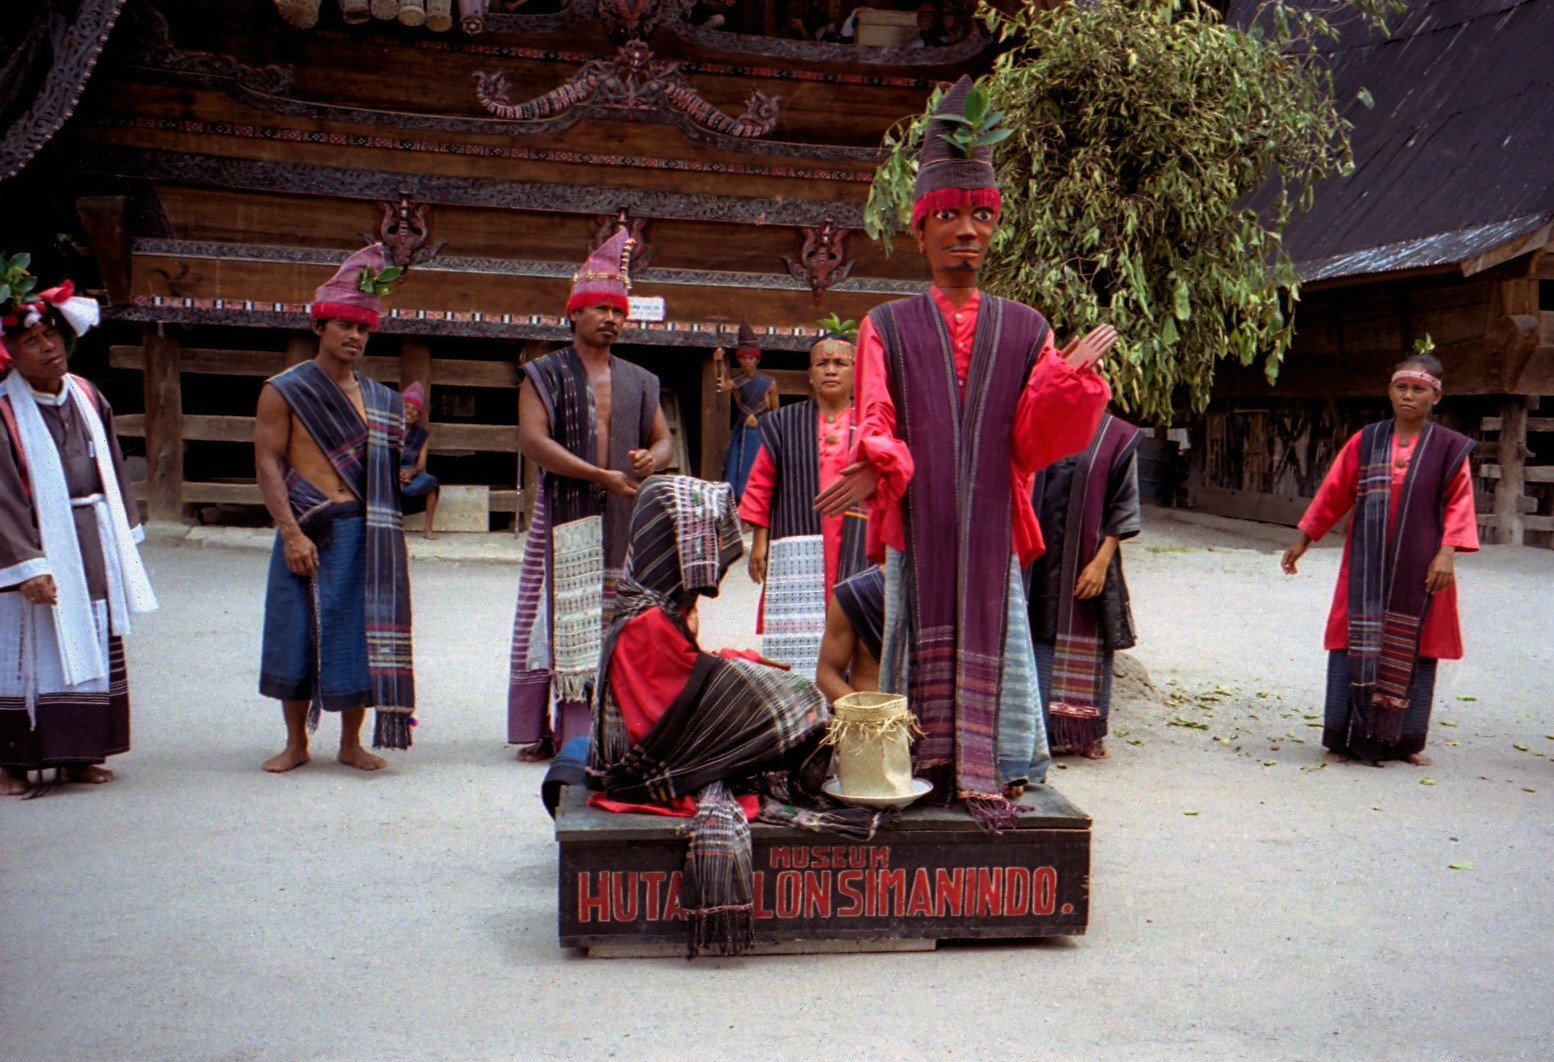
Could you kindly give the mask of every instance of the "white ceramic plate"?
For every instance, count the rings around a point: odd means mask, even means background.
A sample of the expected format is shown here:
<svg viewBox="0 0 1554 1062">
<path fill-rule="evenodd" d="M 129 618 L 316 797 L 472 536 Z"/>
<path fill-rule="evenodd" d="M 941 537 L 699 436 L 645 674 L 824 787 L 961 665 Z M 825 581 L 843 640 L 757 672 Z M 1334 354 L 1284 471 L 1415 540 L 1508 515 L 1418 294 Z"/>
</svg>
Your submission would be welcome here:
<svg viewBox="0 0 1554 1062">
<path fill-rule="evenodd" d="M 825 794 L 844 803 L 871 808 L 897 808 L 906 806 L 919 799 L 931 791 L 933 784 L 925 779 L 917 778 L 911 779 L 911 792 L 905 795 L 885 797 L 868 797 L 843 795 L 839 790 L 839 779 L 833 778 L 823 783 L 822 789 Z"/>
</svg>

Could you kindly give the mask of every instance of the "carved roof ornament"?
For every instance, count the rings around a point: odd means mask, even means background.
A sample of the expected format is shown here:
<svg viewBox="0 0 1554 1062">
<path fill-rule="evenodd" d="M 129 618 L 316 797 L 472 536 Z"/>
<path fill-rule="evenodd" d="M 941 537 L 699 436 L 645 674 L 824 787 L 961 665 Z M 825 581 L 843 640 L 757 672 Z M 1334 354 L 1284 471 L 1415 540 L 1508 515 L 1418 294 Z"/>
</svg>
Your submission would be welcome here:
<svg viewBox="0 0 1554 1062">
<path fill-rule="evenodd" d="M 629 253 L 630 272 L 634 275 L 647 268 L 652 258 L 653 250 L 645 235 L 646 218 L 632 217 L 628 209 L 621 206 L 614 215 L 596 215 L 598 227 L 590 243 L 590 253 L 610 239 L 618 230 L 625 229 L 634 242 Z"/>
<path fill-rule="evenodd" d="M 364 243 L 380 242 L 384 245 L 389 263 L 404 269 L 427 262 L 436 256 L 444 245 L 440 242 L 429 246 L 432 234 L 431 205 L 414 200 L 402 191 L 397 201 L 387 200 L 379 201 L 380 221 L 378 235 L 374 237 L 363 234 Z"/>
<path fill-rule="evenodd" d="M 694 0 L 596 0 L 598 14 L 612 30 L 622 32 L 630 38 L 645 37 L 657 25 L 681 21 L 681 16 L 694 5 Z"/>
<path fill-rule="evenodd" d="M 505 71 L 489 74 L 476 72 L 476 96 L 484 108 L 498 118 L 523 123 L 574 115 L 572 122 L 582 118 L 581 108 L 627 113 L 628 118 L 687 115 L 696 125 L 716 133 L 743 139 L 767 136 L 777 125 L 781 99 L 753 89 L 745 115 L 734 119 L 700 97 L 679 71 L 679 63 L 657 61 L 645 40 L 627 40 L 612 59 L 590 60 L 560 88 L 520 104 L 511 103 Z"/>
<path fill-rule="evenodd" d="M 218 80 L 230 81 L 257 92 L 271 94 L 282 93 L 293 87 L 294 73 L 291 67 L 274 64 L 262 67 L 249 66 L 232 57 L 213 52 L 180 48 L 171 40 L 171 30 L 167 16 L 149 2 L 131 5 L 129 12 L 137 38 L 131 53 L 134 63 L 182 75 L 197 83 L 209 84 Z"/>
<path fill-rule="evenodd" d="M 787 256 L 782 256 L 792 277 L 811 288 L 815 304 L 819 304 L 825 291 L 848 277 L 855 263 L 845 260 L 847 239 L 852 229 L 835 225 L 832 219 L 827 218 L 821 225 L 802 227 L 798 230 L 802 238 L 802 246 L 797 260 Z"/>
</svg>

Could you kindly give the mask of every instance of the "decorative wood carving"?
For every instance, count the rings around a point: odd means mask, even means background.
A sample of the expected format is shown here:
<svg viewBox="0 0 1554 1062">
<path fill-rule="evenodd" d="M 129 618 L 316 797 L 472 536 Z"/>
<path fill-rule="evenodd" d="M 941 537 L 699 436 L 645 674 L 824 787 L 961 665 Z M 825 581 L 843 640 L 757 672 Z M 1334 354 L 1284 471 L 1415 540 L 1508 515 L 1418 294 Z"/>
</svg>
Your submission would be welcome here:
<svg viewBox="0 0 1554 1062">
<path fill-rule="evenodd" d="M 477 71 L 477 98 L 487 111 L 505 121 L 528 122 L 566 116 L 585 103 L 606 112 L 624 111 L 637 118 L 684 113 L 697 125 L 713 132 L 741 139 L 761 137 L 773 131 L 779 118 L 780 98 L 753 89 L 745 115 L 734 119 L 700 97 L 680 72 L 678 63 L 654 60 L 652 48 L 642 40 L 627 40 L 612 59 L 590 60 L 560 88 L 520 104 L 512 104 L 504 70 L 490 75 Z"/>
<path fill-rule="evenodd" d="M 377 237 L 364 237 L 365 242 L 381 241 L 387 250 L 390 263 L 403 268 L 419 265 L 433 259 L 445 244 L 440 242 L 429 246 L 432 234 L 431 204 L 414 201 L 407 193 L 401 192 L 397 200 L 384 200 L 379 202 L 380 224 Z"/>
<path fill-rule="evenodd" d="M 651 261 L 653 250 L 645 235 L 646 218 L 633 217 L 627 208 L 622 207 L 613 215 L 597 215 L 598 228 L 590 243 L 590 253 L 608 240 L 620 229 L 625 229 L 635 242 L 630 253 L 629 267 L 632 277 L 640 277 L 642 271 L 648 268 Z"/>
<path fill-rule="evenodd" d="M 597 215 L 612 213 L 624 206 L 634 215 L 665 219 L 715 221 L 769 225 L 819 226 L 830 217 L 838 227 L 862 228 L 862 206 L 843 202 L 648 190 L 554 182 L 510 181 L 429 174 L 410 174 L 297 163 L 277 162 L 79 142 L 70 154 L 71 163 L 83 172 L 227 188 L 372 200 L 396 199 L 402 192 L 423 203 Z"/>
<path fill-rule="evenodd" d="M 6 41 L 5 84 L 10 97 L 0 97 L 0 109 L 13 117 L 7 127 L 0 128 L 0 181 L 18 173 L 55 134 L 74 111 L 94 67 L 123 8 L 125 0 L 100 0 L 74 6 L 72 15 L 63 13 L 73 5 L 50 2 L 39 8 L 36 19 L 19 42 Z"/>
<path fill-rule="evenodd" d="M 820 303 L 826 290 L 847 278 L 855 263 L 845 260 L 847 240 L 851 230 L 837 225 L 828 217 L 820 225 L 803 227 L 800 231 L 802 246 L 797 260 L 787 256 L 783 257 L 792 278 L 810 286 L 816 305 Z"/>
<path fill-rule="evenodd" d="M 153 68 L 162 73 L 179 75 L 183 79 L 205 84 L 226 81 L 234 82 L 256 93 L 269 94 L 286 92 L 293 86 L 294 72 L 290 67 L 275 65 L 258 68 L 246 65 L 232 57 L 206 51 L 180 49 L 172 42 L 170 25 L 165 15 L 149 3 L 139 3 L 131 9 L 139 40 L 131 54 L 131 63 Z"/>
</svg>

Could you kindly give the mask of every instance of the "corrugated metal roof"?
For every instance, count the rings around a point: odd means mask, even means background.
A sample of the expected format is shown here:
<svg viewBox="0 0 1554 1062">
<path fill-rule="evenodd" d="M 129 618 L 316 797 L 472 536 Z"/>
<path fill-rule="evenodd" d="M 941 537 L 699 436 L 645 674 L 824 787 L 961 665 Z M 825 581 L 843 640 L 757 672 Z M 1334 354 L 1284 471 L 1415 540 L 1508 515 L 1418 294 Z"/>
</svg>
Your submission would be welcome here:
<svg viewBox="0 0 1554 1062">
<path fill-rule="evenodd" d="M 1334 90 L 1350 123 L 1356 170 L 1350 177 L 1329 179 L 1319 187 L 1313 209 L 1293 219 L 1283 239 L 1304 281 L 1461 263 L 1536 230 L 1554 216 L 1554 65 L 1548 60 L 1554 40 L 1554 0 L 1412 0 L 1385 37 L 1355 22 L 1325 55 L 1333 70 Z M 1362 87 L 1373 95 L 1375 106 L 1370 110 L 1357 100 Z M 1255 5 L 1242 2 L 1233 9 L 1232 20 Z"/>
</svg>

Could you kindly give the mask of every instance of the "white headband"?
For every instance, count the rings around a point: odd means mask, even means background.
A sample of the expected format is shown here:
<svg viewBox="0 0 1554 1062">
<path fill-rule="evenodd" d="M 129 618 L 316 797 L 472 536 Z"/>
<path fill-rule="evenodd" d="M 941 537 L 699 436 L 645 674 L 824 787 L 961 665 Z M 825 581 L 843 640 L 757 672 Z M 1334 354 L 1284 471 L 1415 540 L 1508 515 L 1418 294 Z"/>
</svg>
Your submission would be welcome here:
<svg viewBox="0 0 1554 1062">
<path fill-rule="evenodd" d="M 1403 368 L 1396 371 L 1391 378 L 1393 382 L 1401 380 L 1412 380 L 1424 383 L 1432 387 L 1438 392 L 1442 390 L 1442 380 L 1438 377 L 1420 369 Z"/>
</svg>

